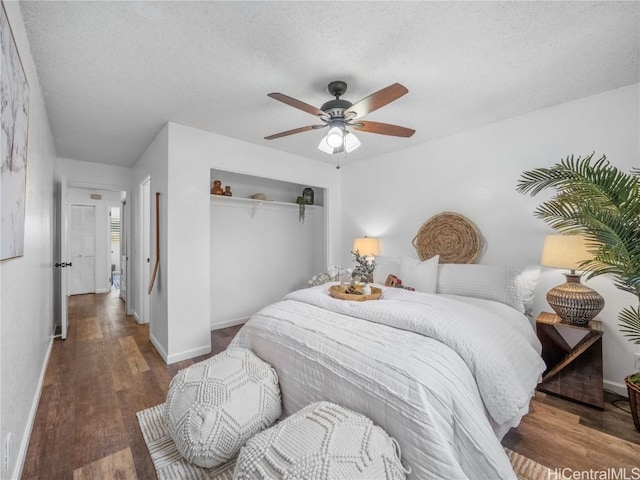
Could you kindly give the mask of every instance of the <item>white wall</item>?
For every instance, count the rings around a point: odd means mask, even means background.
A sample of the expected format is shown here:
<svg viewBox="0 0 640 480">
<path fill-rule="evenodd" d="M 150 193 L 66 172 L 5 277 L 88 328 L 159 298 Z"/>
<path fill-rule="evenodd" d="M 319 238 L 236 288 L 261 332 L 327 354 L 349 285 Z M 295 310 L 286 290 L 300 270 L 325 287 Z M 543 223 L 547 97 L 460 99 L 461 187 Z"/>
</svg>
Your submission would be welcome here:
<svg viewBox="0 0 640 480">
<path fill-rule="evenodd" d="M 169 361 L 193 356 L 210 344 L 209 331 L 211 321 L 210 288 L 210 244 L 209 240 L 210 196 L 209 171 L 213 168 L 304 184 L 314 185 L 326 189 L 325 205 L 328 211 L 327 224 L 327 257 L 330 261 L 336 253 L 339 240 L 340 192 L 338 173 L 332 165 L 325 164 L 185 126 L 169 123 L 169 203 L 166 223 L 170 226 L 167 241 L 170 254 L 166 266 L 171 272 L 169 280 L 170 298 L 168 309 L 170 346 Z"/>
<path fill-rule="evenodd" d="M 605 153 L 613 164 L 625 171 L 640 166 L 639 84 L 635 84 L 594 96 L 481 127 L 394 153 L 343 167 L 342 190 L 343 231 L 342 240 L 343 263 L 349 263 L 348 251 L 352 238 L 364 234 L 381 237 L 382 256 L 416 255 L 411 242 L 422 223 L 432 216 L 443 211 L 459 212 L 475 222 L 486 241 L 486 248 L 478 263 L 495 264 L 538 264 L 544 235 L 553 232 L 531 213 L 546 196 L 531 198 L 515 192 L 516 184 L 523 171 L 553 164 L 570 154 L 583 155 Z M 609 286 L 599 286 L 607 280 L 598 278 L 598 286 L 608 303 L 600 317 L 605 321 L 604 352 L 604 372 L 608 387 L 621 387 L 624 376 L 633 371 L 633 346 L 621 337 L 616 326 L 617 309 L 633 300 Z M 544 270 L 535 312 L 549 309 L 544 299 L 547 286 L 564 282 L 561 272 Z"/>
<path fill-rule="evenodd" d="M 11 434 L 11 456 L 7 470 L 2 466 L 0 475 L 2 479 L 19 479 L 40 394 L 41 385 L 52 340 L 53 330 L 53 169 L 55 150 L 35 66 L 31 54 L 18 2 L 3 2 L 16 42 L 30 88 L 30 97 L 26 200 L 25 241 L 24 256 L 3 261 L 0 265 L 0 438 L 4 450 L 5 439 Z"/>
<path fill-rule="evenodd" d="M 262 202 L 262 206 L 250 201 L 235 201 L 226 197 L 212 196 L 210 214 L 211 233 L 210 250 L 211 276 L 210 298 L 211 306 L 211 328 L 221 328 L 242 322 L 265 306 L 278 300 L 291 291 L 308 286 L 307 282 L 314 274 L 326 270 L 324 240 L 324 208 L 317 206 L 306 206 L 304 223 L 299 221 L 299 208 L 297 204 Z"/>
<path fill-rule="evenodd" d="M 55 176 L 57 180 L 63 175 L 65 175 L 69 184 L 79 187 L 89 185 L 93 188 L 98 188 L 102 185 L 105 190 L 110 190 L 114 187 L 121 187 L 123 191 L 132 186 L 132 168 L 75 160 L 61 157 L 57 157 L 55 163 Z"/>
<path fill-rule="evenodd" d="M 151 229 L 152 235 L 151 260 L 155 259 L 156 255 L 155 244 L 155 193 L 160 192 L 160 265 L 155 284 L 150 299 L 150 339 L 163 358 L 168 362 L 172 351 L 170 347 L 168 311 L 168 273 L 169 269 L 168 258 L 168 224 L 167 217 L 169 196 L 168 185 L 168 125 L 165 125 L 134 166 L 132 180 L 132 201 L 130 205 L 130 217 L 132 221 L 132 235 L 130 263 L 133 267 L 133 274 L 129 280 L 129 289 L 134 288 L 136 309 L 140 306 L 146 296 L 148 285 L 143 285 L 142 269 L 146 267 L 143 255 L 141 227 L 142 220 L 141 183 L 151 177 L 151 194 L 153 198 L 151 204 Z M 188 317 L 190 314 L 188 308 L 181 316 Z"/>
<path fill-rule="evenodd" d="M 111 290 L 110 280 L 111 272 L 111 254 L 110 231 L 109 214 L 111 207 L 120 207 L 121 192 L 105 190 L 70 187 L 67 192 L 68 204 L 85 205 L 90 205 L 95 207 L 95 293 L 105 293 Z M 102 196 L 101 200 L 90 199 L 91 194 L 98 194 Z"/>
</svg>

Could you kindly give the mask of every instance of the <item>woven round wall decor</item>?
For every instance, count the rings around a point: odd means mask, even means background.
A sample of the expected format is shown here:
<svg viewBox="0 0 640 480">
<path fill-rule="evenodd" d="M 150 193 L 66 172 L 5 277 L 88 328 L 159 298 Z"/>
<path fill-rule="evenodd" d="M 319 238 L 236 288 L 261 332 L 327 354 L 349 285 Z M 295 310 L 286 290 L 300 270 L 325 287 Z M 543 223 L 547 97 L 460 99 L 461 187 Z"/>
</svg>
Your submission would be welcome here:
<svg viewBox="0 0 640 480">
<path fill-rule="evenodd" d="M 444 212 L 430 218 L 422 225 L 412 243 L 422 261 L 426 260 L 436 255 L 440 255 L 439 263 L 472 263 L 481 251 L 482 245 L 482 238 L 476 226 L 468 219 L 462 215 L 451 212 Z"/>
</svg>

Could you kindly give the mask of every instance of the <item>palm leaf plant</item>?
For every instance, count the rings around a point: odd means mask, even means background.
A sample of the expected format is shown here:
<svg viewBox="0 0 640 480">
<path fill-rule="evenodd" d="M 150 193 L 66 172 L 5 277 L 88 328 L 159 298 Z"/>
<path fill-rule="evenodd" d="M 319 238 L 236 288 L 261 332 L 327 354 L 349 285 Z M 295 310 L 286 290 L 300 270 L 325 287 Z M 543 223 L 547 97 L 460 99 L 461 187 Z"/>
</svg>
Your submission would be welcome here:
<svg viewBox="0 0 640 480">
<path fill-rule="evenodd" d="M 582 262 L 581 268 L 589 278 L 605 274 L 612 276 L 615 285 L 619 289 L 632 294 L 638 299 L 638 306 L 629 306 L 619 311 L 618 322 L 621 333 L 635 344 L 640 344 L 640 169 L 634 169 L 628 174 L 611 165 L 604 155 L 595 161 L 592 154 L 583 158 L 570 156 L 549 168 L 539 168 L 524 172 L 517 184 L 517 191 L 534 196 L 546 189 L 555 189 L 555 194 L 550 200 L 543 202 L 533 214 L 561 233 L 584 235 L 590 252 L 594 255 L 593 259 Z"/>
</svg>

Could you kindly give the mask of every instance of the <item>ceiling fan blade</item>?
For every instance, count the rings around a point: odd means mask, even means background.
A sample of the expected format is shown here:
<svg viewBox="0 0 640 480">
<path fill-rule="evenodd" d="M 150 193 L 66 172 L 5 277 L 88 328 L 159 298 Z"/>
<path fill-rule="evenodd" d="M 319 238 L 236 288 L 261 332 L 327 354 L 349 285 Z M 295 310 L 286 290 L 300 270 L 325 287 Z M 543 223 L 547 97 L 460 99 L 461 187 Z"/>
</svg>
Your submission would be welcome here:
<svg viewBox="0 0 640 480">
<path fill-rule="evenodd" d="M 312 106 L 308 104 L 296 99 L 280 93 L 269 93 L 268 96 L 279 101 L 284 103 L 288 105 L 316 116 L 322 117 L 326 117 L 327 114 L 318 108 Z"/>
<path fill-rule="evenodd" d="M 314 125 L 310 126 L 301 127 L 294 129 L 282 132 L 265 137 L 266 140 L 270 140 L 286 136 L 304 132 L 315 129 L 321 128 L 327 125 Z"/>
<path fill-rule="evenodd" d="M 372 94 L 349 107 L 344 113 L 345 117 L 350 114 L 356 113 L 355 114 L 354 118 L 362 117 L 394 101 L 409 92 L 408 89 L 399 83 L 395 83 Z"/>
<path fill-rule="evenodd" d="M 359 131 L 401 137 L 411 137 L 415 132 L 415 130 L 400 126 L 384 123 L 368 121 L 359 121 L 351 126 Z"/>
</svg>

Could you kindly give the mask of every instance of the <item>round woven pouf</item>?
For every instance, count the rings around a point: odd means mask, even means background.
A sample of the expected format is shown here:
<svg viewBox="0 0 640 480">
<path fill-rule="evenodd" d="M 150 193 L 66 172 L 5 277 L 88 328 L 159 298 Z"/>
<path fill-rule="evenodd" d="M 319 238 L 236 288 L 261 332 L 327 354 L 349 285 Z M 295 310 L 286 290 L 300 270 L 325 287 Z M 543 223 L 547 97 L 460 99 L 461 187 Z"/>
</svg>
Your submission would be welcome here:
<svg viewBox="0 0 640 480">
<path fill-rule="evenodd" d="M 462 215 L 451 212 L 444 212 L 430 218 L 421 227 L 412 242 L 420 259 L 424 261 L 436 255 L 440 255 L 439 263 L 472 263 L 480 252 L 482 247 L 482 238 L 476 226 L 468 219 Z"/>
<path fill-rule="evenodd" d="M 411 469 L 406 469 L 400 458 L 400 450 L 397 442 L 365 416 L 330 402 L 319 402 L 310 405 L 250 439 L 241 450 L 237 460 L 233 478 L 237 480 L 337 480 L 341 479 L 362 480 L 405 480 Z"/>
</svg>

